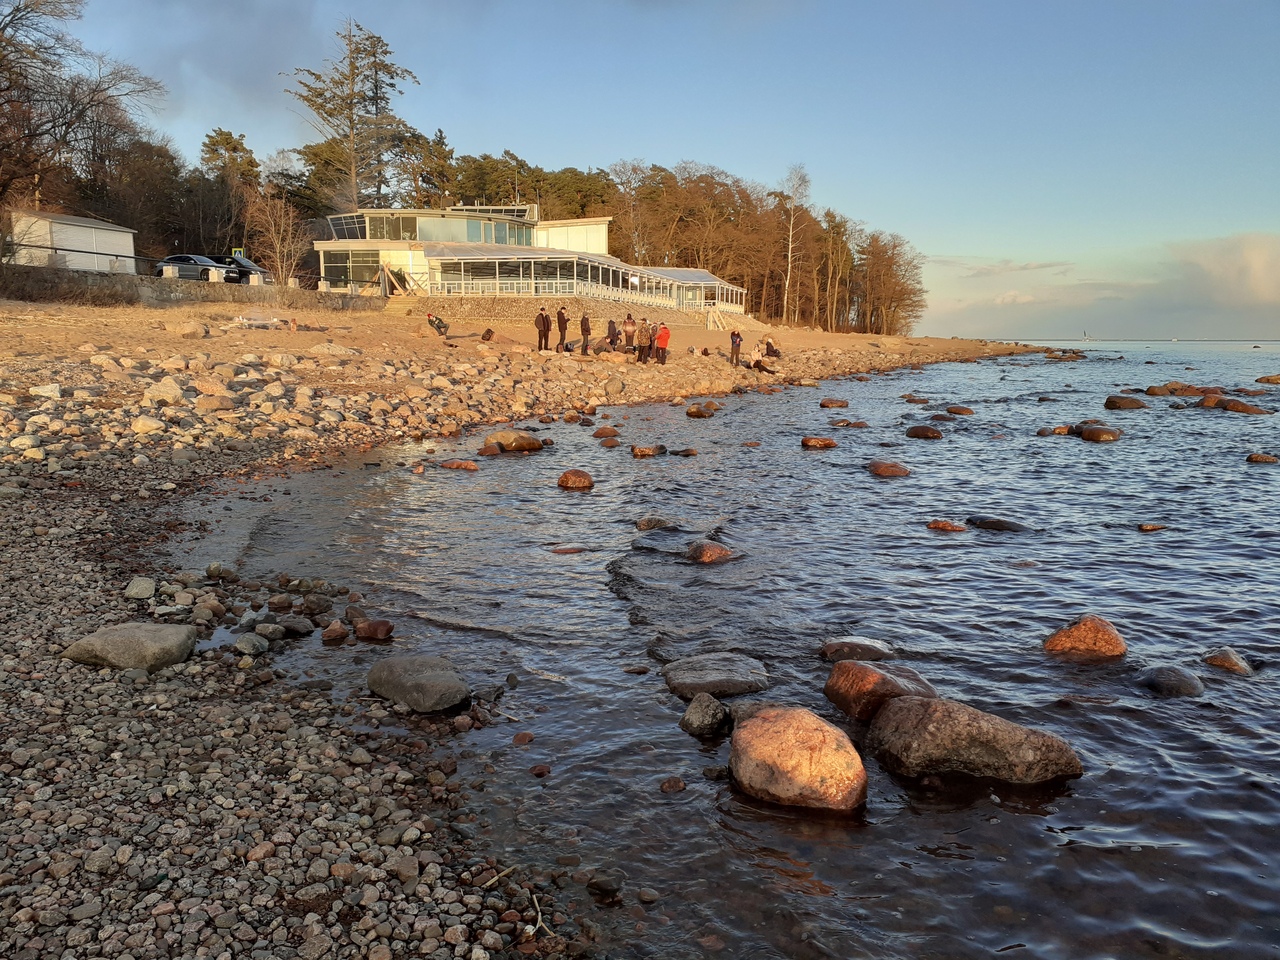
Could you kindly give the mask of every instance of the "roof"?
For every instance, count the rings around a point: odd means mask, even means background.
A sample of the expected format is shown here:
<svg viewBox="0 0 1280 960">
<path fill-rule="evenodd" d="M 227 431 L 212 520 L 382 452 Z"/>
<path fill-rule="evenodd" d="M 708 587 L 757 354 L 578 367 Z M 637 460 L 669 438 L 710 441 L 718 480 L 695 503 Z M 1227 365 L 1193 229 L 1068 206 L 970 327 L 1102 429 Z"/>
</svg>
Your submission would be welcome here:
<svg viewBox="0 0 1280 960">
<path fill-rule="evenodd" d="M 733 286 L 708 271 L 696 268 L 689 268 L 645 267 L 647 271 L 663 276 L 681 283 L 696 284 L 724 284 Z"/>
<path fill-rule="evenodd" d="M 57 214 L 40 211 L 15 211 L 15 216 L 46 220 L 52 222 L 118 232 L 137 233 L 136 230 L 101 220 L 62 214 Z"/>
</svg>

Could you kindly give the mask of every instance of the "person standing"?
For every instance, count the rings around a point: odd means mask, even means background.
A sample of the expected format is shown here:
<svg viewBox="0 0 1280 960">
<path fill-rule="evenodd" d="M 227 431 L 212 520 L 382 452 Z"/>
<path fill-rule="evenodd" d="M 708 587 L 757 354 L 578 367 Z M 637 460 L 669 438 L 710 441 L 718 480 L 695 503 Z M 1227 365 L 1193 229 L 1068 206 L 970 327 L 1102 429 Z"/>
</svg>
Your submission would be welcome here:
<svg viewBox="0 0 1280 960">
<path fill-rule="evenodd" d="M 542 306 L 535 318 L 534 322 L 535 328 L 538 334 L 538 351 L 549 350 L 549 340 L 551 324 L 551 319 L 545 306 Z"/>
<path fill-rule="evenodd" d="M 607 338 L 611 349 L 616 349 L 620 334 L 616 321 L 612 318 L 608 321 L 607 334 Z"/>
<path fill-rule="evenodd" d="M 591 326 L 589 316 L 584 311 L 580 323 L 580 329 L 582 337 L 582 355 L 587 356 L 589 351 L 591 330 Z"/>
<path fill-rule="evenodd" d="M 636 336 L 637 338 L 637 358 L 639 363 L 647 363 L 649 358 L 651 338 L 649 325 L 645 319 L 641 318 L 637 328 Z"/>
<path fill-rule="evenodd" d="M 629 312 L 622 324 L 622 330 L 625 340 L 625 346 L 628 352 L 633 348 L 636 329 L 636 323 Z"/>
<path fill-rule="evenodd" d="M 743 340 L 741 333 L 736 329 L 731 332 L 731 345 L 730 362 L 731 366 L 737 367 L 740 362 L 741 347 Z"/>
<path fill-rule="evenodd" d="M 671 332 L 663 322 L 659 327 L 655 337 L 654 342 L 658 350 L 658 363 L 662 365 L 666 365 L 669 344 Z"/>
<path fill-rule="evenodd" d="M 556 348 L 557 352 L 564 352 L 566 344 L 566 336 L 569 320 L 566 307 L 562 305 L 557 312 L 556 319 L 559 335 L 559 342 Z"/>
</svg>

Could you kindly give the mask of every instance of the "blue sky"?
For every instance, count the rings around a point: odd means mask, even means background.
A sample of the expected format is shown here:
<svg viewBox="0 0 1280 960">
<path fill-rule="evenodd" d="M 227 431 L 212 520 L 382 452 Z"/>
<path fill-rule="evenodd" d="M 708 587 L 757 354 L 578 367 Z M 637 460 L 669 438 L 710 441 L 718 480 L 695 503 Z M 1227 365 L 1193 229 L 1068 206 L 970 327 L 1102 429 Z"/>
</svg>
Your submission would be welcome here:
<svg viewBox="0 0 1280 960">
<path fill-rule="evenodd" d="M 77 31 L 89 46 L 137 65 L 166 84 L 169 93 L 151 121 L 190 161 L 213 126 L 243 133 L 259 157 L 307 141 L 311 133 L 283 89 L 294 66 L 316 67 L 335 52 L 333 33 L 347 15 L 383 37 L 422 83 L 403 96 L 398 111 L 424 132 L 441 127 L 458 153 L 514 151 L 541 167 L 604 167 L 624 157 L 671 165 L 685 159 L 714 164 L 742 177 L 774 186 L 793 163 L 805 163 L 813 181 L 812 200 L 875 227 L 901 233 L 926 255 L 930 310 L 917 332 L 1033 339 L 1055 336 L 1199 336 L 1280 337 L 1280 3 L 1275 0 L 1163 0 L 1091 2 L 819 2 L 815 0 L 573 0 L 440 2 L 256 0 L 242 5 L 90 0 Z"/>
</svg>

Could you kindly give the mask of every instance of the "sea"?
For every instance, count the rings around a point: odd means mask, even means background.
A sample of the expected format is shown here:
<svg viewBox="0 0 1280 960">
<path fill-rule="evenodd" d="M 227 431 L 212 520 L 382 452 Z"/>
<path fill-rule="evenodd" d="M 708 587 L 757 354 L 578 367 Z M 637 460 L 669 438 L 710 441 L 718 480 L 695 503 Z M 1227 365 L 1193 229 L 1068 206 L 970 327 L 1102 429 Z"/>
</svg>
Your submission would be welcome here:
<svg viewBox="0 0 1280 960">
<path fill-rule="evenodd" d="M 251 576 L 321 576 L 365 593 L 367 608 L 397 624 L 391 646 L 299 644 L 276 661 L 300 678 L 332 682 L 331 697 L 367 709 L 366 671 L 380 657 L 413 651 L 450 657 L 475 688 L 508 684 L 496 723 L 458 736 L 462 776 L 485 780 L 472 794 L 482 846 L 504 862 L 623 871 L 621 902 L 599 908 L 595 930 L 603 956 L 670 958 L 1278 958 L 1280 947 L 1280 465 L 1246 463 L 1249 453 L 1280 454 L 1280 419 L 1192 407 L 1195 398 L 1143 397 L 1149 409 L 1105 411 L 1107 395 L 1171 381 L 1239 389 L 1280 370 L 1280 342 L 1066 342 L 1086 359 L 1058 363 L 1039 354 L 948 364 L 724 398 L 713 419 L 688 419 L 681 404 L 599 408 L 594 423 L 618 428 L 623 446 L 605 450 L 583 424 L 522 424 L 555 444 L 536 455 L 484 459 L 475 473 L 413 466 L 475 451 L 481 436 L 380 449 L 273 485 L 228 512 L 209 504 L 212 532 L 196 549 Z M 853 635 L 885 641 L 944 696 L 1065 738 L 1083 759 L 1083 777 L 1034 789 L 978 779 L 926 784 L 897 780 L 869 756 L 867 805 L 855 815 L 830 815 L 754 801 L 724 779 L 729 740 L 697 741 L 677 727 L 685 704 L 668 692 L 659 670 L 669 660 L 726 649 L 761 659 L 771 678 L 765 700 L 803 706 L 855 732 L 821 692 L 831 666 L 818 655 L 825 641 Z M 1105 664 L 1070 664 L 1045 655 L 1040 644 L 1054 630 L 1085 612 L 1107 617 L 1128 641 L 1128 657 Z M 1159 698 L 1136 680 L 1151 665 L 1186 666 L 1205 681 L 1201 697 Z M 1124 430 L 1120 440 L 1102 445 L 1036 431 L 1094 417 Z M 1004 517 L 1029 530 L 937 533 L 928 521 Z M 706 536 L 730 547 L 732 560 L 704 567 L 683 559 L 688 542 Z M 1254 676 L 1231 675 L 1201 662 L 1206 651 L 1228 645 L 1258 669 Z M 630 443 L 696 449 L 697 456 L 633 459 Z M 571 466 L 594 476 L 590 492 L 560 491 L 555 481 Z M 864 465 L 877 457 L 906 464 L 909 478 L 877 479 Z M 941 441 L 906 439 L 915 423 L 939 426 Z M 656 514 L 677 527 L 640 533 L 635 521 Z M 832 436 L 835 449 L 801 449 L 805 435 Z M 1280 385 L 1249 402 L 1280 410 Z M 951 404 L 974 410 L 949 422 L 930 419 Z M 824 396 L 848 400 L 848 409 L 821 409 Z M 831 426 L 837 417 L 867 422 L 863 429 Z M 686 788 L 662 792 L 671 776 Z"/>
</svg>

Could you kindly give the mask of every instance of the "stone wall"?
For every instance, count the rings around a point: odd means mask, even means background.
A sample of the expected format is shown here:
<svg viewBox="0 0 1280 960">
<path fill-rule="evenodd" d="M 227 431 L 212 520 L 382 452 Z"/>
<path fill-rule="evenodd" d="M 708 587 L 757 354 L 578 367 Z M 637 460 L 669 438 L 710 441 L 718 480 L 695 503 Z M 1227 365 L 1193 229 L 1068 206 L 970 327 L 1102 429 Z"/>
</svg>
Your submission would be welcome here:
<svg viewBox="0 0 1280 960">
<path fill-rule="evenodd" d="M 365 297 L 273 286 L 255 286 L 81 271 L 44 267 L 4 264 L 0 269 L 0 297 L 12 300 L 69 302 L 108 306 L 112 305 L 223 302 L 299 309 L 381 311 L 387 302 L 382 297 Z"/>
<path fill-rule="evenodd" d="M 390 300 L 387 309 L 389 313 L 397 313 L 413 318 L 424 318 L 429 311 L 451 322 L 462 322 L 494 326 L 531 325 L 540 306 L 546 306 L 554 322 L 556 310 L 563 305 L 571 318 L 569 333 L 574 336 L 578 335 L 580 318 L 584 312 L 591 318 L 593 333 L 605 333 L 609 319 L 614 319 L 620 326 L 628 312 L 636 319 L 644 317 L 654 322 L 663 322 L 670 326 L 706 328 L 705 312 L 687 312 L 670 308 L 578 297 L 559 297 L 433 296 L 429 297 L 395 297 Z"/>
</svg>

